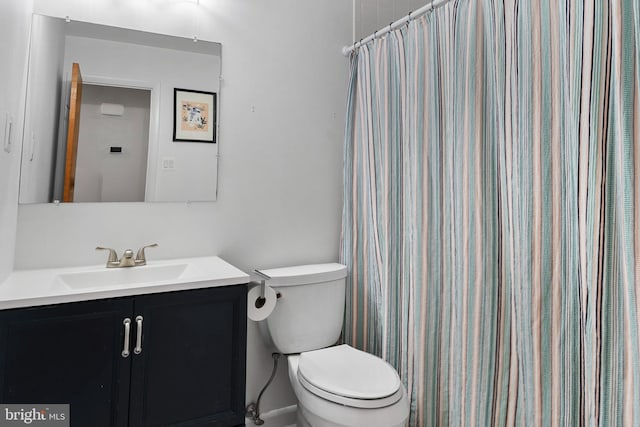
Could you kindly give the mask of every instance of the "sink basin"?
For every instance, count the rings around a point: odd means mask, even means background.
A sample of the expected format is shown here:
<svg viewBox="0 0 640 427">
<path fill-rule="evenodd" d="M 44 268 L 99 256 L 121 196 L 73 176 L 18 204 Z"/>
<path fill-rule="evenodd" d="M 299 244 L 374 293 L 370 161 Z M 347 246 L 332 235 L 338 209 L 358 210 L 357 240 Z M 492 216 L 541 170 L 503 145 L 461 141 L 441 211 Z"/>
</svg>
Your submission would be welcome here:
<svg viewBox="0 0 640 427">
<path fill-rule="evenodd" d="M 78 272 L 67 273 L 58 275 L 58 278 L 65 284 L 71 288 L 75 289 L 90 288 L 96 288 L 108 286 L 129 285 L 137 285 L 178 280 L 184 274 L 187 269 L 188 264 L 168 264 L 170 265 L 147 266 L 124 268 L 117 268 Z"/>
</svg>

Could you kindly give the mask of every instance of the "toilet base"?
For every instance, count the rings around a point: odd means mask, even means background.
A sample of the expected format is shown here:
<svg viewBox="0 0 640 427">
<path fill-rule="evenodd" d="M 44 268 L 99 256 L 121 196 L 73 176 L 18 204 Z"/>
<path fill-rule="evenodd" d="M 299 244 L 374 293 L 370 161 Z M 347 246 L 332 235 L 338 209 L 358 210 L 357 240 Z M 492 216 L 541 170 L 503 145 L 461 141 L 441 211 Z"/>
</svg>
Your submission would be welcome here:
<svg viewBox="0 0 640 427">
<path fill-rule="evenodd" d="M 303 411 L 300 404 L 298 404 L 298 408 L 296 414 L 296 427 L 311 427 L 311 425 L 304 416 Z"/>
<path fill-rule="evenodd" d="M 302 409 L 300 403 L 298 409 L 296 419 L 296 427 L 350 427 L 349 425 L 341 424 L 330 421 L 310 413 L 303 408 Z M 407 422 L 403 422 L 392 426 L 384 426 L 387 427 L 407 427 Z M 307 416 L 309 419 L 308 421 Z"/>
</svg>

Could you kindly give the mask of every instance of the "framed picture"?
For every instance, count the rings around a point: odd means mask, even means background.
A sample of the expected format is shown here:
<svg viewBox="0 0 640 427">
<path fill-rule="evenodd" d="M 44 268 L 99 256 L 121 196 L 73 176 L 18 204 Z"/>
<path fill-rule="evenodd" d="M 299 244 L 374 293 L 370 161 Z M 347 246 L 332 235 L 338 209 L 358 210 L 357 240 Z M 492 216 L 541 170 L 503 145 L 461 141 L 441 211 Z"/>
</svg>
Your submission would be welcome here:
<svg viewBox="0 0 640 427">
<path fill-rule="evenodd" d="M 190 142 L 216 143 L 217 94 L 212 92 L 206 92 L 193 90 L 174 88 L 174 124 L 173 141 Z"/>
</svg>

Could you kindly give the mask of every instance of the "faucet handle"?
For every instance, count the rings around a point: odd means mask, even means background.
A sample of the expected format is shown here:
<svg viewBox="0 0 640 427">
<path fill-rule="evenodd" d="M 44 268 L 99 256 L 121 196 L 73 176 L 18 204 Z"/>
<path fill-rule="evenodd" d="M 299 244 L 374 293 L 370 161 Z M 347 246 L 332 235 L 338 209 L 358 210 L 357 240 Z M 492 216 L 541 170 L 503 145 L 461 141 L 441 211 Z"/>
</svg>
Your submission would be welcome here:
<svg viewBox="0 0 640 427">
<path fill-rule="evenodd" d="M 136 265 L 146 265 L 146 261 L 145 250 L 147 248 L 153 247 L 157 247 L 159 245 L 156 243 L 144 246 L 139 249 L 136 255 L 135 261 Z"/>
<path fill-rule="evenodd" d="M 118 263 L 118 259 L 117 254 L 115 250 L 111 248 L 102 247 L 98 246 L 97 248 L 96 246 L 96 250 L 108 250 L 109 254 L 107 262 L 107 266 L 108 268 L 110 263 Z"/>
</svg>

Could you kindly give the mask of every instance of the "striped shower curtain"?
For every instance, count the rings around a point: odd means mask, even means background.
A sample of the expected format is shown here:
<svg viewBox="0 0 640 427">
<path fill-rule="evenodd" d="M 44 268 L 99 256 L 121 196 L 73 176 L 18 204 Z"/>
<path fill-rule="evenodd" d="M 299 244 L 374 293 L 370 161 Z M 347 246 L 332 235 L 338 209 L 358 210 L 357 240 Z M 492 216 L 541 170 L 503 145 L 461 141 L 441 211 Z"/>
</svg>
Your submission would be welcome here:
<svg viewBox="0 0 640 427">
<path fill-rule="evenodd" d="M 352 55 L 345 148 L 344 201 L 341 259 L 349 268 L 344 341 L 378 355 L 396 367 L 411 398 L 411 426 L 460 425 L 592 426 L 640 425 L 640 2 L 636 0 L 453 0 L 448 4 L 360 48 Z"/>
</svg>

